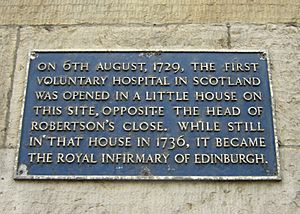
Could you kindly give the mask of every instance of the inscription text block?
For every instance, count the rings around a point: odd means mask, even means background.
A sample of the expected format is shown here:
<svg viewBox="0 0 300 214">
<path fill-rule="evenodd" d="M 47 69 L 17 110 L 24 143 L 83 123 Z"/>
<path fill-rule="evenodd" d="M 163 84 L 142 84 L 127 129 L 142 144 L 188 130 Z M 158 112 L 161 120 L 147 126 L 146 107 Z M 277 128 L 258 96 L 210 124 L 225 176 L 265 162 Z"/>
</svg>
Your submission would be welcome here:
<svg viewBox="0 0 300 214">
<path fill-rule="evenodd" d="M 24 111 L 21 122 L 20 143 L 15 179 L 257 179 L 279 179 L 279 172 L 276 136 L 273 120 L 272 98 L 266 52 L 256 51 L 210 51 L 48 51 L 34 51 L 30 54 L 26 92 L 24 103 Z"/>
</svg>

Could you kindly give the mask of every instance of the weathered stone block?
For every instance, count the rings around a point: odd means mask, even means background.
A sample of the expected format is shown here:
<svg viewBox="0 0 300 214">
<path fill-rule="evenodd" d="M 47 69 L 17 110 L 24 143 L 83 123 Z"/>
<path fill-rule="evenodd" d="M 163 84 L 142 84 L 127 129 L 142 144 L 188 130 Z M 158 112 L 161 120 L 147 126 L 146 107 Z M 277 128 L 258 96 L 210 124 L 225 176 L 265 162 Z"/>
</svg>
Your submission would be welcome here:
<svg viewBox="0 0 300 214">
<path fill-rule="evenodd" d="M 221 0 L 217 1 L 205 0 L 183 0 L 179 1 L 173 0 L 150 0 L 146 1 L 132 0 L 107 0 L 98 2 L 90 0 L 81 1 L 75 0 L 46 0 L 42 1 L 38 0 L 11 0 L 9 1 L 2 1 L 0 7 L 0 24 L 31 25 L 38 25 L 49 24 L 53 25 L 60 24 L 155 24 L 187 24 L 236 22 L 253 23 L 300 23 L 300 2 L 297 0 L 275 0 L 256 1 Z"/>
</svg>

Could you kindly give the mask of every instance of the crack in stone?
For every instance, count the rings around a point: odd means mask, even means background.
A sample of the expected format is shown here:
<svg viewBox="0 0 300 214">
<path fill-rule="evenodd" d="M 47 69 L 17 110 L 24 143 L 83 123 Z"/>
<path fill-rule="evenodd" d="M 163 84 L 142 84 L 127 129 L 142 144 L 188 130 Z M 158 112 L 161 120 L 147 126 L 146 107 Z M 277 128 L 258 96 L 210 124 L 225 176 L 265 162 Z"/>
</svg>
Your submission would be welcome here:
<svg viewBox="0 0 300 214">
<path fill-rule="evenodd" d="M 230 30 L 231 26 L 230 23 L 228 23 L 226 24 L 227 30 L 227 48 L 230 49 L 232 48 L 231 43 L 231 34 Z"/>
<path fill-rule="evenodd" d="M 7 94 L 7 111 L 5 118 L 5 129 L 4 140 L 5 138 L 4 144 L 4 148 L 8 147 L 7 146 L 7 142 L 8 138 L 7 135 L 8 125 L 9 127 L 10 110 L 12 97 L 13 87 L 14 78 L 16 70 L 17 58 L 17 52 L 19 48 L 20 36 L 20 27 L 17 28 L 16 38 L 16 42 L 14 52 L 13 65 L 13 69 L 10 82 L 10 87 Z"/>
</svg>

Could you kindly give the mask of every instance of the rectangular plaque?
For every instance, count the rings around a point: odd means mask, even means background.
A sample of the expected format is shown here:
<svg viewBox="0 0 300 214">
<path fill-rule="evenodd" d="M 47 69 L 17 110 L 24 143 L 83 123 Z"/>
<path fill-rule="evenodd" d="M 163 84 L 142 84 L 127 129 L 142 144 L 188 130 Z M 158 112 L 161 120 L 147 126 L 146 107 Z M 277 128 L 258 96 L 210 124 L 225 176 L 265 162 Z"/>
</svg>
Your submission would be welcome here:
<svg viewBox="0 0 300 214">
<path fill-rule="evenodd" d="M 20 139 L 15 179 L 175 179 L 261 180 L 280 180 L 277 143 L 273 117 L 272 93 L 270 87 L 268 59 L 265 51 L 142 51 L 138 50 L 110 51 L 39 50 L 30 52 L 26 90 L 20 132 Z"/>
</svg>

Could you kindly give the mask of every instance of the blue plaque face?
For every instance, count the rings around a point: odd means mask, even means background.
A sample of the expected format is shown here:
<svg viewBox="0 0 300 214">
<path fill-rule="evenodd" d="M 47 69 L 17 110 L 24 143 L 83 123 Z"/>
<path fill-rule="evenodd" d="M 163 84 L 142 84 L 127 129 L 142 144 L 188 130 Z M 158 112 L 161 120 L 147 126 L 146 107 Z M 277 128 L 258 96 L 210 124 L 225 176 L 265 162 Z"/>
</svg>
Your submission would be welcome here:
<svg viewBox="0 0 300 214">
<path fill-rule="evenodd" d="M 21 122 L 20 141 L 15 179 L 184 179 L 279 180 L 279 169 L 277 143 L 273 119 L 272 93 L 270 87 L 268 64 L 265 52 L 255 51 L 248 52 L 244 51 L 121 51 L 34 51 L 30 55 L 23 116 Z"/>
</svg>

